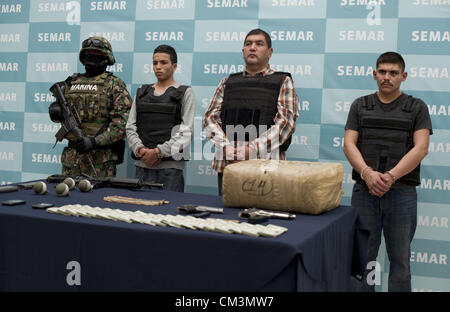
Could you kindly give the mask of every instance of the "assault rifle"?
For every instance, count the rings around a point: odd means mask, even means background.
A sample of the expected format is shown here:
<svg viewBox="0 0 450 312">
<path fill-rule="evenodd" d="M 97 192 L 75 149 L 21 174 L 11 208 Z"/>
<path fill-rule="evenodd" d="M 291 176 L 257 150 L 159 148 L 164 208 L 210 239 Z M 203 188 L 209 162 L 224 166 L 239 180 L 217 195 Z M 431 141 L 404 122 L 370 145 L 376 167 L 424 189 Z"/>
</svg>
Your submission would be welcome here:
<svg viewBox="0 0 450 312">
<path fill-rule="evenodd" d="M 91 177 L 86 175 L 82 176 L 73 177 L 64 175 L 55 174 L 48 177 L 47 180 L 48 183 L 60 183 L 64 181 L 68 177 L 72 178 L 77 183 L 83 180 L 88 180 L 91 184 L 94 189 L 105 187 L 111 187 L 131 189 L 148 188 L 153 188 L 162 189 L 164 184 L 146 182 L 138 179 L 128 178 L 111 178 Z"/>
<path fill-rule="evenodd" d="M 62 112 L 63 120 L 61 123 L 61 127 L 55 135 L 56 141 L 54 146 L 65 138 L 70 131 L 74 136 L 76 141 L 80 139 L 85 136 L 79 126 L 81 123 L 81 119 L 76 108 L 72 104 L 68 103 L 61 89 L 61 85 L 64 85 L 64 81 L 61 82 L 58 82 L 51 86 L 49 90 L 50 90 L 62 108 Z M 97 176 L 96 171 L 91 158 L 87 153 L 85 155 L 95 175 Z"/>
</svg>

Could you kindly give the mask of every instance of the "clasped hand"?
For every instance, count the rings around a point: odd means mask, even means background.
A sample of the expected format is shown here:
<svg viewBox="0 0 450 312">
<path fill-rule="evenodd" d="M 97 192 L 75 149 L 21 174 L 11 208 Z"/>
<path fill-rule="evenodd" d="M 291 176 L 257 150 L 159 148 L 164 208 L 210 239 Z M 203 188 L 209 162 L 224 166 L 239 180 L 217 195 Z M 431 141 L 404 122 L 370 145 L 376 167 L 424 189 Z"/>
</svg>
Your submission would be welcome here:
<svg viewBox="0 0 450 312">
<path fill-rule="evenodd" d="M 371 195 L 381 197 L 389 191 L 394 182 L 391 176 L 387 173 L 382 173 L 369 169 L 365 175 L 365 181 Z"/>
<path fill-rule="evenodd" d="M 141 158 L 141 162 L 142 160 L 146 165 L 150 166 L 154 166 L 160 163 L 161 159 L 160 160 L 158 152 L 156 148 L 152 149 L 151 149 L 144 147 L 140 149 L 138 153 Z"/>
</svg>

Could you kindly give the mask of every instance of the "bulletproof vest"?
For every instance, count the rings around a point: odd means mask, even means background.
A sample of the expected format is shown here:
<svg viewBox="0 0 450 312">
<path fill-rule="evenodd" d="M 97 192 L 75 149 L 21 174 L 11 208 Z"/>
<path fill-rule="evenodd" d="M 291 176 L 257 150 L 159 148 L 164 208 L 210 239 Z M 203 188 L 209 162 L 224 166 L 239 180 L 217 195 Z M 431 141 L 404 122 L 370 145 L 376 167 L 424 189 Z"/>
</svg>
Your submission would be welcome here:
<svg viewBox="0 0 450 312">
<path fill-rule="evenodd" d="M 387 112 L 383 111 L 381 107 L 375 103 L 375 95 L 369 95 L 364 97 L 359 122 L 359 133 L 357 145 L 367 165 L 380 172 L 385 172 L 393 168 L 408 151 L 413 148 L 414 117 L 415 119 L 414 107 L 415 99 L 411 96 L 403 94 L 399 100 L 400 101 L 392 111 Z M 415 169 L 396 181 L 411 185 L 420 185 L 420 163 Z M 361 180 L 360 176 L 354 169 L 351 176 L 356 180 Z"/>
<path fill-rule="evenodd" d="M 74 74 L 66 80 L 66 86 L 64 89 L 64 94 L 67 101 L 76 107 L 82 123 L 81 123 L 80 127 L 85 136 L 95 137 L 99 131 L 110 118 L 109 112 L 113 104 L 108 91 L 109 83 L 113 73 L 105 72 L 98 76 L 89 78 L 81 74 Z M 74 140 L 73 136 L 70 134 L 66 137 L 70 140 Z"/>
<path fill-rule="evenodd" d="M 182 99 L 188 86 L 180 86 L 176 88 L 172 86 L 167 89 L 164 94 L 158 96 L 154 94 L 154 88 L 150 85 L 144 85 L 137 90 L 136 99 L 136 107 L 137 117 L 136 121 L 137 127 L 137 132 L 144 145 L 149 148 L 156 148 L 158 144 L 161 144 L 171 139 L 172 130 L 174 126 L 181 124 L 181 113 Z M 165 157 L 168 159 L 174 159 L 171 157 Z"/>
<path fill-rule="evenodd" d="M 243 76 L 242 72 L 231 74 L 226 82 L 224 92 L 224 102 L 221 114 L 222 126 L 223 131 L 227 134 L 226 126 L 237 126 L 242 125 L 244 130 L 248 125 L 253 125 L 252 129 L 256 130 L 256 138 L 254 132 L 250 133 L 246 130 L 244 135 L 239 135 L 239 131 L 236 127 L 233 138 L 229 137 L 229 140 L 240 141 L 251 141 L 257 138 L 262 133 L 269 129 L 274 124 L 273 120 L 277 113 L 277 106 L 280 90 L 284 81 L 287 76 L 291 77 L 290 73 L 280 72 L 276 72 L 270 75 L 260 76 Z M 290 145 L 291 137 L 280 146 L 280 150 L 286 151 Z"/>
</svg>

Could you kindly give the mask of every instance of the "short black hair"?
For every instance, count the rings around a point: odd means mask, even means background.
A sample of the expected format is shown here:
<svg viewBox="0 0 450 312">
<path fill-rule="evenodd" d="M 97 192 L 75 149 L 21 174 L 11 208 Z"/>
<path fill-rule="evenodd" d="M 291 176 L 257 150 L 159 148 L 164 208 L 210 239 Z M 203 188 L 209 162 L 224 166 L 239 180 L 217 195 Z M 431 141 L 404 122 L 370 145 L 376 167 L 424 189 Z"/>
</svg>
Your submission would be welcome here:
<svg viewBox="0 0 450 312">
<path fill-rule="evenodd" d="M 400 68 L 403 73 L 405 70 L 405 62 L 403 58 L 399 53 L 393 52 L 385 52 L 379 56 L 376 62 L 376 67 L 377 69 L 380 64 L 386 63 L 397 64 Z"/>
<path fill-rule="evenodd" d="M 172 63 L 175 64 L 177 63 L 177 54 L 174 48 L 168 45 L 158 45 L 160 46 L 156 47 L 153 53 L 153 54 L 158 53 L 164 53 L 169 55 Z"/>
<path fill-rule="evenodd" d="M 264 36 L 269 49 L 273 46 L 272 45 L 271 39 L 268 33 L 261 29 L 257 28 L 252 30 L 247 34 L 245 38 L 244 43 L 245 45 L 245 42 L 248 36 L 253 35 L 263 34 Z"/>
</svg>

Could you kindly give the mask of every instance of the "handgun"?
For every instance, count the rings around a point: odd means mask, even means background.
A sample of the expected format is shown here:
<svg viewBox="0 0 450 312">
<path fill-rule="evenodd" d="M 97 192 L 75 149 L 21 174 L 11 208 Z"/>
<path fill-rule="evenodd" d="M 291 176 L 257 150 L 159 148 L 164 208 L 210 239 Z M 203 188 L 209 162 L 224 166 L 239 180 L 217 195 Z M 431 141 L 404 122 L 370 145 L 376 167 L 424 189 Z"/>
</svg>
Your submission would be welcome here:
<svg viewBox="0 0 450 312">
<path fill-rule="evenodd" d="M 248 219 L 258 217 L 276 218 L 281 219 L 286 219 L 291 220 L 296 218 L 295 214 L 293 214 L 286 212 L 278 212 L 259 209 L 253 208 L 248 208 L 238 213 L 239 217 Z"/>
</svg>

